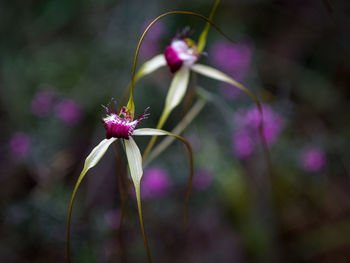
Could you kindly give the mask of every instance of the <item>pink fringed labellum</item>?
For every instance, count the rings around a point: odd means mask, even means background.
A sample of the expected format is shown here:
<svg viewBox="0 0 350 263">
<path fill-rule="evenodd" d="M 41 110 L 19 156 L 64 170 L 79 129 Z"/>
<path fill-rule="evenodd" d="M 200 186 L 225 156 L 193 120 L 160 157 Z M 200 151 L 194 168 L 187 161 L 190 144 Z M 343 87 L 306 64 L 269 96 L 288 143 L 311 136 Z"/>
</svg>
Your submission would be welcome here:
<svg viewBox="0 0 350 263">
<path fill-rule="evenodd" d="M 113 137 L 116 138 L 122 138 L 128 140 L 133 133 L 136 126 L 140 122 L 148 117 L 149 114 L 145 112 L 149 109 L 147 107 L 144 112 L 135 120 L 133 120 L 133 113 L 129 112 L 124 106 L 119 115 L 116 112 L 109 104 L 108 107 L 102 105 L 107 112 L 106 116 L 102 119 L 104 126 L 106 130 L 106 138 L 109 139 Z"/>
<path fill-rule="evenodd" d="M 199 57 L 199 56 L 196 52 L 196 47 L 192 41 L 188 39 L 174 39 L 171 43 L 171 45 L 166 47 L 164 53 L 164 55 L 171 72 L 174 73 L 178 71 L 181 67 L 182 66 L 190 67 L 191 66 L 196 62 Z"/>
</svg>

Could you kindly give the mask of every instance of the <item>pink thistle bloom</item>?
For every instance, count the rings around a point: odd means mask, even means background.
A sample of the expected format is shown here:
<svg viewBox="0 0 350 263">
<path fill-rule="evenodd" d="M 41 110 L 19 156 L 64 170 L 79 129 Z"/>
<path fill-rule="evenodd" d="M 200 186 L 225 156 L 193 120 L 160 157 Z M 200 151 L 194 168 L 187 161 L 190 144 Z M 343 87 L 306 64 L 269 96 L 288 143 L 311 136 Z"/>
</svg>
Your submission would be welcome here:
<svg viewBox="0 0 350 263">
<path fill-rule="evenodd" d="M 107 112 L 106 116 L 102 119 L 103 123 L 106 130 L 106 138 L 109 139 L 113 137 L 116 138 L 122 138 L 128 140 L 133 133 L 135 128 L 138 124 L 140 122 L 148 117 L 150 115 L 145 112 L 149 109 L 147 107 L 142 114 L 135 120 L 133 120 L 133 114 L 127 111 L 125 107 L 122 108 L 120 114 L 118 115 L 113 107 L 114 105 L 109 104 L 108 107 L 102 105 Z"/>
<path fill-rule="evenodd" d="M 62 120 L 65 124 L 69 125 L 73 125 L 77 124 L 80 120 L 82 116 L 82 110 L 78 104 L 74 101 L 70 99 L 64 99 L 56 105 L 55 110 L 55 114 L 58 119 Z"/>
<path fill-rule="evenodd" d="M 189 39 L 179 39 L 175 38 L 177 39 L 172 40 L 171 45 L 166 47 L 164 53 L 165 58 L 171 72 L 174 73 L 178 71 L 182 66 L 189 67 L 190 67 L 198 60 L 199 56 L 200 55 L 196 53 L 196 46 L 191 42 L 194 42 Z"/>
<path fill-rule="evenodd" d="M 13 155 L 20 158 L 24 158 L 28 153 L 30 149 L 31 145 L 31 141 L 29 136 L 26 133 L 22 132 L 16 132 L 11 138 L 9 143 L 10 149 Z"/>
<path fill-rule="evenodd" d="M 300 156 L 300 162 L 303 169 L 308 172 L 317 172 L 321 171 L 324 167 L 326 163 L 326 156 L 323 150 L 322 150 L 318 148 L 308 148 L 303 151 Z"/>
</svg>

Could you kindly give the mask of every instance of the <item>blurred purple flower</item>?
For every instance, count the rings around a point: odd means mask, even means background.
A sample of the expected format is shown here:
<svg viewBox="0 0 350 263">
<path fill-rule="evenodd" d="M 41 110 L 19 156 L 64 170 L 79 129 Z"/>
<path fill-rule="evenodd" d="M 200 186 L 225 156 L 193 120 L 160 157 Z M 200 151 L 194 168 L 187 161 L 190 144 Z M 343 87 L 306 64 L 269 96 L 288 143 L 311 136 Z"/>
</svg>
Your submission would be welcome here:
<svg viewBox="0 0 350 263">
<path fill-rule="evenodd" d="M 53 94 L 51 92 L 43 91 L 42 92 L 38 92 L 33 99 L 31 103 L 31 110 L 33 114 L 40 118 L 44 117 L 48 115 L 52 107 L 53 98 Z"/>
<path fill-rule="evenodd" d="M 301 166 L 305 171 L 310 172 L 317 172 L 321 171 L 324 167 L 326 163 L 326 155 L 324 151 L 322 149 L 318 148 L 308 148 L 303 150 L 300 156 L 300 160 Z"/>
<path fill-rule="evenodd" d="M 208 171 L 204 170 L 200 170 L 196 172 L 194 176 L 193 183 L 194 188 L 200 191 L 202 191 L 206 189 L 210 186 L 212 180 L 212 176 Z"/>
<path fill-rule="evenodd" d="M 121 211 L 117 209 L 113 210 L 109 210 L 104 216 L 105 221 L 108 226 L 112 229 L 118 229 L 120 225 L 121 215 Z"/>
<path fill-rule="evenodd" d="M 252 58 L 253 50 L 252 44 L 246 42 L 242 42 L 238 44 L 232 44 L 227 42 L 219 41 L 214 44 L 210 50 L 209 55 L 212 62 L 215 66 L 225 71 L 234 78 L 238 81 L 243 81 L 249 71 Z M 230 99 L 235 99 L 242 94 L 242 91 L 228 84 L 222 83 L 221 85 L 220 92 L 225 98 Z"/>
<path fill-rule="evenodd" d="M 232 139 L 233 147 L 233 152 L 238 158 L 243 159 L 244 159 L 250 156 L 253 152 L 255 147 L 255 143 L 253 141 L 249 132 L 246 132 L 243 130 L 239 131 L 234 132 Z"/>
<path fill-rule="evenodd" d="M 260 114 L 256 106 L 250 108 L 245 110 L 239 110 L 235 113 L 234 118 L 234 122 L 238 129 L 234 132 L 232 139 L 233 145 L 233 153 L 240 158 L 245 158 L 250 156 L 253 152 L 256 144 L 259 144 L 259 134 Z M 276 142 L 279 137 L 284 125 L 284 122 L 282 118 L 277 112 L 273 111 L 271 107 L 267 105 L 262 105 L 264 121 L 264 129 L 263 131 L 264 137 L 268 145 L 270 146 Z"/>
<path fill-rule="evenodd" d="M 245 78 L 246 75 L 249 70 L 252 58 L 253 49 L 251 44 L 246 42 L 242 42 L 237 44 L 233 44 L 226 42 L 219 41 L 214 44 L 210 50 L 209 55 L 214 65 L 224 70 L 234 77 L 236 80 L 241 81 Z"/>
<path fill-rule="evenodd" d="M 172 185 L 168 174 L 164 169 L 156 167 L 152 167 L 145 170 L 142 180 L 142 186 L 141 184 L 142 192 L 141 190 L 142 196 L 142 197 L 147 198 L 154 198 L 161 197 L 165 195 L 170 192 Z"/>
<path fill-rule="evenodd" d="M 160 48 L 159 44 L 159 40 L 162 35 L 164 31 L 164 25 L 161 21 L 157 21 L 150 29 L 147 33 L 144 40 L 140 51 L 140 55 L 145 59 L 149 59 L 159 53 Z M 144 24 L 143 29 L 144 31 L 148 25 L 153 21 L 149 20 Z"/>
<path fill-rule="evenodd" d="M 77 103 L 70 99 L 64 99 L 56 105 L 55 110 L 55 116 L 66 124 L 69 125 L 74 125 L 78 123 L 81 120 L 82 116 L 82 111 L 80 107 Z"/>
<path fill-rule="evenodd" d="M 27 133 L 21 132 L 16 132 L 11 138 L 9 144 L 11 152 L 15 157 L 22 158 L 26 157 L 31 147 L 31 142 L 30 138 Z"/>
</svg>

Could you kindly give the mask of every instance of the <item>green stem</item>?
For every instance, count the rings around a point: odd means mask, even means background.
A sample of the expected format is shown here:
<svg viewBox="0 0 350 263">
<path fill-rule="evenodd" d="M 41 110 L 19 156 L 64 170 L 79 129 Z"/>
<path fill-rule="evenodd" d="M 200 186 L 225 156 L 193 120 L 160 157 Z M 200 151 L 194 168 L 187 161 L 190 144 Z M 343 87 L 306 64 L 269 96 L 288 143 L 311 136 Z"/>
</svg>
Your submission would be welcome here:
<svg viewBox="0 0 350 263">
<path fill-rule="evenodd" d="M 210 24 L 208 23 L 206 23 L 206 25 L 203 31 L 200 36 L 198 43 L 197 52 L 200 53 L 203 51 L 206 44 L 206 41 L 208 33 L 210 28 Z M 222 0 L 216 0 L 216 1 L 213 6 L 213 7 L 209 16 L 209 20 L 212 20 L 216 11 L 216 10 L 218 6 L 221 1 Z"/>
<path fill-rule="evenodd" d="M 68 263 L 72 262 L 70 260 L 70 225 L 72 210 L 73 205 L 78 188 L 81 182 L 82 181 L 78 181 L 74 188 L 71 198 L 69 206 L 67 219 L 66 234 L 66 262 Z"/>
<path fill-rule="evenodd" d="M 145 247 L 148 260 L 148 263 L 152 263 L 152 262 L 148 245 L 148 243 L 144 228 L 142 212 L 141 203 L 141 197 L 140 190 L 141 192 L 140 185 L 141 184 L 137 184 L 136 186 L 135 184 L 135 190 L 137 202 L 139 218 L 141 230 Z"/>
</svg>

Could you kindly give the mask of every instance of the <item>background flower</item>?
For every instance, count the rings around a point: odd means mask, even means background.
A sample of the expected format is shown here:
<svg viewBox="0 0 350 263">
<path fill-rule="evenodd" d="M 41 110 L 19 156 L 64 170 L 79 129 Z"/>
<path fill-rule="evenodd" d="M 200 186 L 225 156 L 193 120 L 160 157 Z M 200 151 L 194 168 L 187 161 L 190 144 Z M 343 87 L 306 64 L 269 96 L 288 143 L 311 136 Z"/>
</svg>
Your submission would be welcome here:
<svg viewBox="0 0 350 263">
<path fill-rule="evenodd" d="M 141 189 L 141 193 L 143 198 L 157 198 L 162 197 L 166 195 L 171 191 L 172 185 L 169 175 L 166 170 L 163 169 L 158 167 L 153 167 L 145 170 L 143 175 Z"/>
<path fill-rule="evenodd" d="M 11 152 L 14 156 L 19 158 L 23 158 L 27 156 L 30 150 L 31 146 L 31 141 L 29 135 L 23 132 L 19 131 L 19 132 L 14 133 L 10 139 L 9 145 Z"/>
<path fill-rule="evenodd" d="M 34 115 L 41 118 L 47 116 L 50 112 L 52 108 L 53 104 L 53 93 L 51 92 L 45 91 L 41 91 L 36 94 L 31 103 L 31 110 Z"/>
<path fill-rule="evenodd" d="M 66 124 L 69 125 L 74 125 L 78 123 L 81 119 L 83 113 L 81 107 L 74 101 L 70 99 L 64 99 L 58 103 L 55 107 L 55 116 Z"/>
<path fill-rule="evenodd" d="M 324 151 L 320 148 L 316 147 L 310 147 L 312 148 L 307 148 L 302 151 L 299 158 L 300 158 L 299 161 L 303 169 L 308 172 L 318 172 L 322 170 L 325 166 L 326 162 L 326 155 Z"/>
<path fill-rule="evenodd" d="M 259 135 L 260 113 L 255 105 L 247 109 L 241 109 L 237 111 L 234 115 L 234 123 L 236 128 L 232 136 L 232 145 L 234 154 L 238 157 L 242 159 L 250 156 L 254 151 L 255 146 L 261 144 L 259 139 Z M 281 116 L 276 112 L 268 105 L 262 105 L 264 121 L 264 127 L 263 134 L 266 141 L 269 146 L 273 145 L 277 141 L 284 126 L 284 122 Z"/>
</svg>

